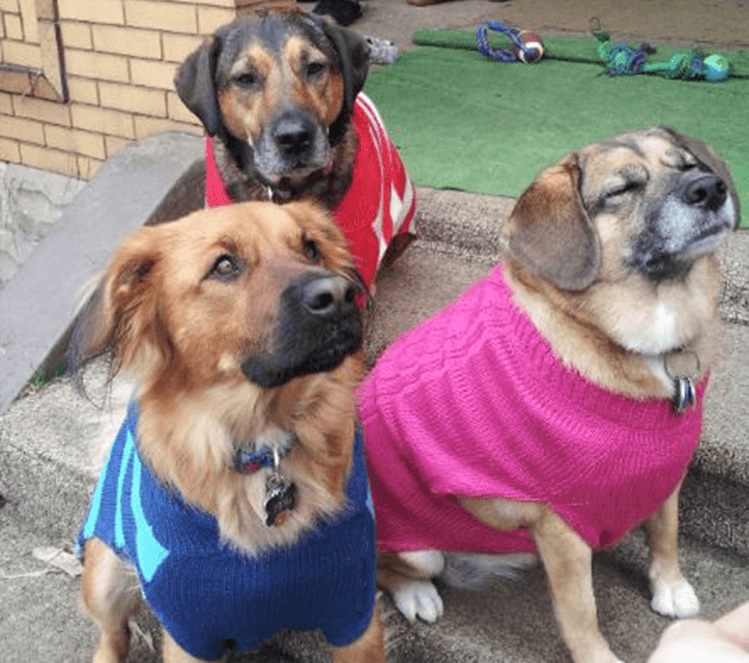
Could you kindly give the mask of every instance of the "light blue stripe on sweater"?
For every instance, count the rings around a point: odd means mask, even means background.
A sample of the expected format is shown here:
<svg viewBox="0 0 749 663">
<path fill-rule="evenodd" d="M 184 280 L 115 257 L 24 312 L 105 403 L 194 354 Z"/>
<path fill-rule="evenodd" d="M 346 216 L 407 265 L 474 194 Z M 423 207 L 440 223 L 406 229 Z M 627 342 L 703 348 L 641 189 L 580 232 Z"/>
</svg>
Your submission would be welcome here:
<svg viewBox="0 0 749 663">
<path fill-rule="evenodd" d="M 131 506 L 136 528 L 136 554 L 143 577 L 148 583 L 152 580 L 159 567 L 169 556 L 170 551 L 161 544 L 156 538 L 144 512 L 141 500 L 141 486 L 142 464 L 136 455 L 133 459 L 133 467 L 131 501 Z"/>
</svg>

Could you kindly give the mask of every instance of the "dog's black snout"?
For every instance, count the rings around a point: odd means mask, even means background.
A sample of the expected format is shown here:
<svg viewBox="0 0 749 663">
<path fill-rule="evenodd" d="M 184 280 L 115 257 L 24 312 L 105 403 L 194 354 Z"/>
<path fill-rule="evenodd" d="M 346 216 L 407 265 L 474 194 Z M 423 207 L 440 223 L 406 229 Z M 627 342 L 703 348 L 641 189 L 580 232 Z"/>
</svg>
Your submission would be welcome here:
<svg viewBox="0 0 749 663">
<path fill-rule="evenodd" d="M 684 201 L 691 206 L 701 207 L 708 210 L 714 211 L 719 209 L 724 203 L 727 197 L 728 192 L 726 183 L 720 178 L 711 174 L 703 175 L 689 183 L 684 190 Z"/>
<path fill-rule="evenodd" d="M 295 155 L 302 154 L 310 149 L 313 143 L 314 138 L 315 126 L 313 122 L 309 117 L 297 113 L 285 115 L 278 120 L 275 125 L 273 131 L 273 138 L 281 152 L 285 155 Z"/>
<path fill-rule="evenodd" d="M 336 312 L 343 304 L 353 304 L 358 290 L 356 286 L 342 276 L 331 275 L 320 277 L 305 284 L 302 296 L 302 302 L 305 309 L 312 314 L 324 316 Z"/>
</svg>

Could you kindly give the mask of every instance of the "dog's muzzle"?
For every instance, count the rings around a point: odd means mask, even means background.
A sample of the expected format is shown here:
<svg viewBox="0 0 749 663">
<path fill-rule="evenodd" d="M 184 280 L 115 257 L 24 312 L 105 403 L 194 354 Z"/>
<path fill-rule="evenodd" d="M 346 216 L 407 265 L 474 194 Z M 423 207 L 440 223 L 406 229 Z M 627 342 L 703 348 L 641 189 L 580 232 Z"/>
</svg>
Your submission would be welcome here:
<svg viewBox="0 0 749 663">
<path fill-rule="evenodd" d="M 652 206 L 646 215 L 647 220 L 646 229 L 635 239 L 634 256 L 629 263 L 654 280 L 677 278 L 686 272 L 697 258 L 713 251 L 736 224 L 738 213 L 725 181 L 713 173 L 698 170 L 677 183 L 669 194 Z"/>
<path fill-rule="evenodd" d="M 297 376 L 333 370 L 341 364 L 345 357 L 357 351 L 361 345 L 363 334 L 361 315 L 355 300 L 360 291 L 359 286 L 341 275 L 324 272 L 306 275 L 290 284 L 282 294 L 278 321 L 274 333 L 274 347 L 270 352 L 249 356 L 243 361 L 242 368 L 248 379 L 262 387 L 277 387 Z"/>
</svg>

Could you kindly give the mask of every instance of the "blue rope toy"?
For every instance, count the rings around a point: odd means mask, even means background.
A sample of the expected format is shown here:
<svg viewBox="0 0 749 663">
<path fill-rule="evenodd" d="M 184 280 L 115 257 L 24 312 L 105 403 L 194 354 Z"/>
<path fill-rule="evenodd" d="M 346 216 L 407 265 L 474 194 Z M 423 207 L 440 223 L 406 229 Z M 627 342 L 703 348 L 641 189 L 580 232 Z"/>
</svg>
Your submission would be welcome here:
<svg viewBox="0 0 749 663">
<path fill-rule="evenodd" d="M 499 62 L 510 63 L 520 62 L 529 63 L 535 62 L 543 57 L 543 46 L 539 37 L 527 31 L 507 27 L 495 21 L 489 21 L 484 25 L 479 26 L 476 36 L 478 53 Z M 488 33 L 489 29 L 506 35 L 513 43 L 515 49 L 498 49 L 488 45 Z"/>
</svg>

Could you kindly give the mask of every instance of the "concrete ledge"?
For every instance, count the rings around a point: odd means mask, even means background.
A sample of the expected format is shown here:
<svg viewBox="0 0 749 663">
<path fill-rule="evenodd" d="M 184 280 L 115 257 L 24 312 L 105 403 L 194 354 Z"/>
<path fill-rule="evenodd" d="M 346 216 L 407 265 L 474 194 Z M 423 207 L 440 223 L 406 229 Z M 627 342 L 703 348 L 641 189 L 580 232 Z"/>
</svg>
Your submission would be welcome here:
<svg viewBox="0 0 749 663">
<path fill-rule="evenodd" d="M 98 175 L 75 198 L 49 233 L 0 292 L 0 376 L 0 413 L 5 410 L 37 369 L 45 362 L 58 345 L 72 321 L 80 303 L 81 291 L 102 266 L 113 249 L 124 237 L 151 216 L 183 173 L 203 155 L 203 142 L 198 136 L 170 132 L 126 147 L 104 165 Z"/>
</svg>

